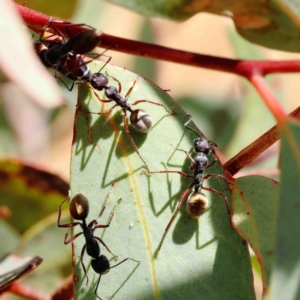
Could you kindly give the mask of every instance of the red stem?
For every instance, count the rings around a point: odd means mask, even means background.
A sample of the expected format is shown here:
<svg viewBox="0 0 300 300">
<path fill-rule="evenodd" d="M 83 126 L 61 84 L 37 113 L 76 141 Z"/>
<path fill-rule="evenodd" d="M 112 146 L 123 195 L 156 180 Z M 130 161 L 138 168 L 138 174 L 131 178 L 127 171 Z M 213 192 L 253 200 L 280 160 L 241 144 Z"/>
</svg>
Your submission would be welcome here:
<svg viewBox="0 0 300 300">
<path fill-rule="evenodd" d="M 22 284 L 18 282 L 13 282 L 6 291 L 14 294 L 26 299 L 31 300 L 50 300 L 50 296 L 39 291 L 34 288 L 24 284 Z"/>
<path fill-rule="evenodd" d="M 242 60 L 232 59 L 200 54 L 178 50 L 170 48 L 142 42 L 116 37 L 108 34 L 102 33 L 99 42 L 99 47 L 134 55 L 161 60 L 210 69 L 232 73 L 250 79 L 254 72 L 263 76 L 276 73 L 292 73 L 300 71 L 300 60 L 274 61 Z M 27 26 L 31 29 L 37 32 L 41 32 L 42 28 L 49 21 L 49 16 L 44 15 L 35 11 L 15 3 L 16 10 L 17 9 Z M 74 35 L 87 29 L 83 27 L 72 27 L 70 32 Z M 64 32 L 65 24 L 58 24 L 57 28 Z"/>
</svg>

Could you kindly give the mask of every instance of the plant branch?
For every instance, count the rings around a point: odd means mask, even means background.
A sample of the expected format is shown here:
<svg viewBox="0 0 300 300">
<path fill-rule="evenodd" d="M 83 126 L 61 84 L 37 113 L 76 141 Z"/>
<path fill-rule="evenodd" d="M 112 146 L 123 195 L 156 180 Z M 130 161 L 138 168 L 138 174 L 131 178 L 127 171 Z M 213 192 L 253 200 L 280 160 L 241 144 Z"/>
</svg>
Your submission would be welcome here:
<svg viewBox="0 0 300 300">
<path fill-rule="evenodd" d="M 254 72 L 258 73 L 264 76 L 268 74 L 281 73 L 292 73 L 300 71 L 300 61 L 296 60 L 278 61 L 241 60 L 224 58 L 215 56 L 205 55 L 189 52 L 174 49 L 157 45 L 117 37 L 107 34 L 101 33 L 98 46 L 100 47 L 138 56 L 161 60 L 187 65 L 221 71 L 242 76 L 248 79 L 250 79 Z M 49 21 L 49 16 L 47 16 L 15 3 L 16 10 L 17 9 L 27 26 L 31 29 L 37 32 L 41 32 L 42 28 Z M 84 26 L 77 26 L 70 28 L 71 33 L 74 35 L 86 29 Z M 64 32 L 65 24 L 57 24 L 57 28 Z"/>
<path fill-rule="evenodd" d="M 50 300 L 50 296 L 39 291 L 34 288 L 24 284 L 22 284 L 18 282 L 13 282 L 8 288 L 6 291 L 14 294 L 26 299 L 31 300 Z"/>
<path fill-rule="evenodd" d="M 236 174 L 240 170 L 249 164 L 262 153 L 271 146 L 277 141 L 279 140 L 280 136 L 278 128 L 278 124 L 277 124 L 249 145 L 228 161 L 223 166 L 225 170 L 229 171 L 232 176 Z M 296 108 L 289 116 L 296 117 L 298 120 L 300 117 L 300 107 Z"/>
</svg>

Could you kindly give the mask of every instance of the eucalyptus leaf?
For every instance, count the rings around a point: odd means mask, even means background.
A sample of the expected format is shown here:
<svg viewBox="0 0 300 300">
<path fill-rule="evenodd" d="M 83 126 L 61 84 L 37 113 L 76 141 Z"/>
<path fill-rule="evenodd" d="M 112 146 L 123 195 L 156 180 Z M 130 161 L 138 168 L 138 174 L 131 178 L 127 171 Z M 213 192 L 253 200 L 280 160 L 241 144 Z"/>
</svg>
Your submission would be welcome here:
<svg viewBox="0 0 300 300">
<path fill-rule="evenodd" d="M 117 261 L 101 244 L 102 254 L 106 255 L 111 261 L 112 266 L 128 257 L 139 261 L 139 263 L 129 260 L 111 270 L 109 274 L 102 276 L 97 293 L 101 298 L 128 299 L 212 299 L 254 299 L 254 295 L 250 260 L 247 245 L 232 228 L 229 215 L 222 198 L 212 193 L 206 193 L 209 202 L 207 211 L 197 220 L 190 217 L 183 206 L 172 225 L 168 233 L 159 255 L 155 256 L 156 250 L 181 194 L 190 185 L 190 179 L 176 174 L 159 174 L 147 175 L 145 166 L 135 151 L 124 129 L 123 114 L 119 106 L 109 115 L 97 115 L 89 112 L 107 111 L 113 104 L 100 102 L 94 95 L 93 90 L 86 84 L 80 84 L 75 121 L 71 168 L 71 196 L 82 193 L 89 199 L 90 211 L 87 222 L 97 218 L 107 194 L 112 184 L 116 183 L 105 211 L 98 224 L 106 224 L 113 206 L 121 196 L 122 201 L 117 205 L 112 223 L 106 230 L 96 229 L 95 236 L 101 237 L 111 251 L 119 256 Z M 130 132 L 140 153 L 151 171 L 169 170 L 180 171 L 190 174 L 189 161 L 184 153 L 173 148 L 180 148 L 192 153 L 193 140 L 198 137 L 183 126 L 188 117 L 168 95 L 154 84 L 139 76 L 123 69 L 107 65 L 102 71 L 109 76 L 110 84 L 118 86 L 112 76 L 120 81 L 123 95 L 135 84 L 128 98 L 132 102 L 143 99 L 161 103 L 170 111 L 177 112 L 176 116 L 172 116 L 162 107 L 148 103 L 141 103 L 132 108 L 140 108 L 150 113 L 154 126 L 148 134 L 137 133 L 129 126 Z M 74 274 L 75 282 L 75 299 L 97 299 L 94 293 L 99 277 L 90 266 L 91 258 L 85 252 L 83 261 L 87 269 L 88 285 L 80 262 L 81 252 L 86 240 L 81 236 L 74 240 L 75 262 Z M 204 183 L 225 194 L 230 202 L 230 194 L 228 185 L 223 179 L 213 178 Z M 216 163 L 209 169 L 209 173 L 223 174 L 220 164 Z M 89 65 L 93 72 L 98 72 L 103 64 L 95 61 Z M 77 225 L 73 234 L 79 233 L 81 229 Z M 104 99 L 104 95 L 99 92 L 99 98 Z M 210 161 L 214 158 L 209 156 Z"/>
</svg>

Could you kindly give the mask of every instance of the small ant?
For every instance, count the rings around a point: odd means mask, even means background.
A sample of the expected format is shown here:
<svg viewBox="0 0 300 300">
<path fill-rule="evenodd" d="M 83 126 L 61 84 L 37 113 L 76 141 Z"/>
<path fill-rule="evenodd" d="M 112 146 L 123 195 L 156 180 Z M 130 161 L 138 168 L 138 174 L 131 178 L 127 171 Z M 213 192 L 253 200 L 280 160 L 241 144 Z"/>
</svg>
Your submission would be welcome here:
<svg viewBox="0 0 300 300">
<path fill-rule="evenodd" d="M 101 252 L 99 242 L 115 257 L 117 258 L 117 256 L 111 252 L 102 239 L 93 235 L 96 228 L 105 228 L 109 227 L 114 215 L 114 212 L 117 204 L 121 202 L 122 198 L 118 199 L 116 204 L 114 206 L 106 225 L 99 225 L 98 221 L 105 210 L 109 197 L 110 192 L 114 185 L 113 183 L 106 197 L 105 201 L 97 219 L 92 220 L 87 226 L 86 219 L 89 213 L 89 203 L 87 197 L 80 193 L 71 198 L 69 196 L 63 200 L 63 202 L 59 205 L 58 220 L 58 227 L 69 228 L 69 229 L 65 236 L 64 243 L 68 244 L 74 241 L 78 237 L 83 234 L 85 239 L 85 244 L 82 249 L 80 259 L 81 264 L 83 268 L 87 280 L 86 284 L 88 284 L 88 278 L 86 268 L 83 262 L 84 251 L 86 251 L 88 255 L 92 257 L 91 264 L 92 267 L 95 272 L 100 275 L 94 292 L 98 299 L 102 299 L 97 294 L 97 290 L 100 282 L 101 276 L 109 272 L 111 268 L 113 268 L 128 260 L 131 260 L 139 263 L 140 262 L 131 258 L 126 258 L 120 262 L 113 266 L 111 266 L 106 256 L 100 254 Z M 70 214 L 75 220 L 79 220 L 82 222 L 74 222 L 66 224 L 60 224 L 62 206 L 66 200 L 71 199 L 69 207 Z M 70 229 L 78 225 L 81 227 L 82 231 L 69 238 L 68 238 Z"/>
<path fill-rule="evenodd" d="M 100 35 L 94 28 L 84 24 L 71 24 L 67 22 L 52 21 L 51 17 L 48 22 L 44 27 L 40 36 L 39 40 L 34 43 L 35 50 L 41 61 L 46 67 L 54 69 L 74 81 L 89 81 L 91 74 L 86 62 L 83 59 L 82 55 L 91 51 L 96 47 L 100 39 Z M 81 32 L 72 38 L 69 27 L 84 26 L 91 28 Z M 66 24 L 65 30 L 69 39 L 67 42 L 62 32 L 57 28 L 56 23 L 61 24 Z M 44 38 L 44 34 L 49 27 L 59 36 L 52 40 L 53 35 Z M 67 89 L 72 90 L 75 82 L 73 82 L 72 86 Z M 102 55 L 101 53 L 94 58 L 96 58 Z"/>
<path fill-rule="evenodd" d="M 95 30 L 87 30 L 82 32 L 76 36 L 71 38 L 66 42 L 62 34 L 50 19 L 48 23 L 44 28 L 40 38 L 40 41 L 36 43 L 36 51 L 40 57 L 45 66 L 53 68 L 73 81 L 72 87 L 67 89 L 72 90 L 75 83 L 89 82 L 93 89 L 95 95 L 100 102 L 108 103 L 114 101 L 115 103 L 108 111 L 93 113 L 100 115 L 109 115 L 116 106 L 121 107 L 123 114 L 123 119 L 125 131 L 133 147 L 146 167 L 147 171 L 150 171 L 149 167 L 140 154 L 138 149 L 129 131 L 127 120 L 127 112 L 130 112 L 130 123 L 135 130 L 142 133 L 147 133 L 152 127 L 152 120 L 149 114 L 143 110 L 139 109 L 133 110 L 132 106 L 142 103 L 150 103 L 162 107 L 171 115 L 175 115 L 175 112 L 170 112 L 163 104 L 143 99 L 130 103 L 127 99 L 136 84 L 136 80 L 133 85 L 127 92 L 124 98 L 121 94 L 121 83 L 115 77 L 111 77 L 118 83 L 118 89 L 114 86 L 108 84 L 109 80 L 101 71 L 112 58 L 109 58 L 99 72 L 92 74 L 87 64 L 92 61 L 84 62 L 82 55 L 78 54 L 76 50 L 80 50 L 80 53 L 89 49 L 80 45 L 85 41 L 92 40 L 91 45 L 94 45 L 94 40 L 99 40 L 94 35 Z M 51 26 L 56 33 L 60 35 L 62 39 L 57 39 L 51 42 L 43 38 L 44 33 L 48 26 Z M 95 91 L 103 91 L 108 100 L 101 99 Z M 66 27 L 66 33 L 70 36 L 68 27 Z M 105 54 L 103 53 L 96 56 L 94 59 Z M 73 26 L 79 26 L 74 24 Z"/>
<path fill-rule="evenodd" d="M 102 112 L 94 113 L 96 112 L 88 112 L 91 113 L 101 115 L 109 115 L 116 107 L 120 107 L 123 112 L 123 120 L 125 131 L 130 141 L 136 152 L 145 165 L 148 172 L 151 172 L 147 164 L 140 154 L 138 149 L 131 135 L 128 127 L 127 118 L 127 112 L 131 113 L 130 114 L 130 122 L 133 128 L 137 131 L 143 133 L 148 133 L 152 127 L 152 120 L 149 114 L 143 110 L 139 109 L 133 110 L 131 107 L 140 103 L 148 103 L 163 107 L 170 115 L 176 115 L 176 112 L 170 112 L 163 104 L 143 99 L 137 100 L 131 104 L 127 99 L 132 91 L 137 81 L 137 79 L 131 87 L 130 87 L 125 96 L 121 96 L 121 84 L 115 77 L 111 77 L 118 83 L 118 88 L 112 85 L 108 85 L 109 81 L 107 77 L 100 70 L 99 72 L 92 74 L 89 82 L 94 90 L 94 93 L 100 102 L 108 103 L 114 101 L 115 103 L 109 110 Z M 104 93 L 108 100 L 101 99 L 95 91 L 95 90 L 100 91 L 104 90 Z M 103 69 L 108 62 L 101 68 Z"/>
<path fill-rule="evenodd" d="M 201 137 L 195 130 L 188 126 L 193 117 L 189 116 L 189 120 L 183 125 L 188 129 L 193 132 L 199 137 L 194 140 L 194 150 L 197 154 L 193 159 L 187 151 L 180 149 L 174 149 L 176 150 L 184 152 L 188 158 L 192 163 L 191 170 L 194 170 L 194 175 L 189 175 L 180 171 L 170 171 L 168 170 L 152 172 L 148 172 L 148 174 L 161 173 L 175 173 L 187 178 L 191 178 L 192 181 L 187 189 L 182 193 L 175 210 L 166 228 L 158 248 L 157 253 L 158 254 L 169 229 L 177 214 L 185 199 L 192 189 L 194 190 L 189 196 L 187 202 L 187 212 L 193 217 L 197 218 L 203 214 L 207 207 L 207 199 L 205 195 L 198 190 L 203 189 L 215 193 L 223 198 L 228 212 L 230 215 L 230 210 L 227 198 L 224 194 L 212 188 L 203 186 L 203 181 L 212 177 L 224 179 L 227 182 L 226 178 L 222 175 L 218 174 L 208 174 L 204 176 L 205 170 L 213 165 L 217 160 L 213 147 L 218 147 L 218 145 L 214 142 Z M 206 155 L 212 153 L 215 159 L 209 163 Z"/>
</svg>

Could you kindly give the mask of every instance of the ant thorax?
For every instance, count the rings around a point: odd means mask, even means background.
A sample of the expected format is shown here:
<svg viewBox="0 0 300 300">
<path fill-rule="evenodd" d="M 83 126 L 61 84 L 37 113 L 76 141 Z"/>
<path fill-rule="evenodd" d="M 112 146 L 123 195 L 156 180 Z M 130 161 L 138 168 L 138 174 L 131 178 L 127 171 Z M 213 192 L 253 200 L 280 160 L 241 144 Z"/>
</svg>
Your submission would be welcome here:
<svg viewBox="0 0 300 300">
<path fill-rule="evenodd" d="M 199 171 L 198 172 L 202 170 L 203 172 L 204 170 L 208 164 L 208 159 L 205 153 L 201 152 L 199 152 L 194 159 L 195 163 L 195 170 Z"/>
</svg>

